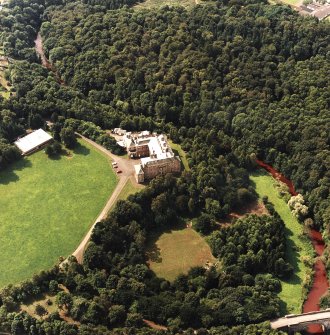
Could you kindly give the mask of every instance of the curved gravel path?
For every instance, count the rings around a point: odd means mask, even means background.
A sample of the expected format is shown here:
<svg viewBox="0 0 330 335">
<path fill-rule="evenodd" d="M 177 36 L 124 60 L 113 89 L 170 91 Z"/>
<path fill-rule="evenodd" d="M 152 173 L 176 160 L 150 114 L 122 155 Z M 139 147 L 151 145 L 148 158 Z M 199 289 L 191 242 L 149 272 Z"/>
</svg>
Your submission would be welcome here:
<svg viewBox="0 0 330 335">
<path fill-rule="evenodd" d="M 117 174 L 119 181 L 115 189 L 108 200 L 105 206 L 81 242 L 72 255 L 76 257 L 78 263 L 82 264 L 84 251 L 90 239 L 93 230 L 96 224 L 107 217 L 108 212 L 115 203 L 120 193 L 129 179 L 135 184 L 138 185 L 134 177 L 134 164 L 138 163 L 112 154 L 111 152 L 95 142 L 77 133 L 78 136 L 112 159 L 118 163 L 118 167 L 122 172 L 121 174 Z"/>
</svg>

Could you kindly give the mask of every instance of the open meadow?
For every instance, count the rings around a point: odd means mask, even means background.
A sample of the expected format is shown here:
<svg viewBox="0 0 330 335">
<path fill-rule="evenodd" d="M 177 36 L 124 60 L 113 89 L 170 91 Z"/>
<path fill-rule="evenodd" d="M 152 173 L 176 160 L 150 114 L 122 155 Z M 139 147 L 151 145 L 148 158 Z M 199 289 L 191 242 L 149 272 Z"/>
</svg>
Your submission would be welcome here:
<svg viewBox="0 0 330 335">
<path fill-rule="evenodd" d="M 168 6 L 182 6 L 186 8 L 192 7 L 192 6 L 196 5 L 196 4 L 195 0 L 164 0 L 166 1 L 160 0 L 146 0 L 140 2 L 133 7 L 136 9 L 150 9 L 162 7 L 167 5 Z"/>
<path fill-rule="evenodd" d="M 281 280 L 282 290 L 279 294 L 280 299 L 283 301 L 282 310 L 283 313 L 299 313 L 302 311 L 303 299 L 303 293 L 302 285 L 306 276 L 308 275 L 308 267 L 304 264 L 303 260 L 313 256 L 314 253 L 312 245 L 306 236 L 303 235 L 303 227 L 293 215 L 285 201 L 278 195 L 278 191 L 274 185 L 275 181 L 272 176 L 263 171 L 259 171 L 249 176 L 250 178 L 255 185 L 256 190 L 260 198 L 267 196 L 269 201 L 274 205 L 275 209 L 285 223 L 286 248 L 287 260 L 293 267 L 294 273 L 288 280 Z"/>
<path fill-rule="evenodd" d="M 138 10 L 145 9 L 155 9 L 160 8 L 165 6 L 174 7 L 181 6 L 187 9 L 190 9 L 197 5 L 200 5 L 213 3 L 213 1 L 209 0 L 146 0 L 138 3 L 132 8 L 134 8 Z"/>
<path fill-rule="evenodd" d="M 151 241 L 147 255 L 149 259 L 148 263 L 151 269 L 155 272 L 158 277 L 172 281 L 180 274 L 187 274 L 192 267 L 199 266 L 205 266 L 207 262 L 214 263 L 217 261 L 212 254 L 209 246 L 202 236 L 200 236 L 193 228 L 183 228 L 179 229 L 174 229 L 164 232 L 160 235 L 157 236 Z"/>
<path fill-rule="evenodd" d="M 106 203 L 117 183 L 117 178 L 112 169 L 108 158 L 80 139 L 77 146 L 69 156 L 64 155 L 51 159 L 42 151 L 36 153 L 13 164 L 8 168 L 0 172 L 0 287 L 30 278 L 35 273 L 48 268 L 55 264 L 60 256 L 67 256 L 74 251 Z"/>
</svg>

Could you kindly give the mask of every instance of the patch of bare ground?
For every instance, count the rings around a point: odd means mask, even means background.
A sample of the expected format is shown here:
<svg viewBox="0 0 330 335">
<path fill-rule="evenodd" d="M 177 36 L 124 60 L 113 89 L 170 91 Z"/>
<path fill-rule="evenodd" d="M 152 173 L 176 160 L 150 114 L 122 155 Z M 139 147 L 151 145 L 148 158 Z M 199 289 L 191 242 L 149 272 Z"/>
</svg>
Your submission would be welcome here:
<svg viewBox="0 0 330 335">
<path fill-rule="evenodd" d="M 44 294 L 36 298 L 27 304 L 23 304 L 20 306 L 20 310 L 25 312 L 35 319 L 42 320 L 46 319 L 53 313 L 58 312 L 61 319 L 65 321 L 69 324 L 74 324 L 78 326 L 81 324 L 77 321 L 76 321 L 67 315 L 67 311 L 64 309 L 59 309 L 56 303 L 56 295 Z M 41 306 L 44 310 L 44 313 L 41 315 L 37 313 L 36 308 L 37 306 Z M 63 292 L 69 293 L 69 290 L 64 285 L 60 284 L 59 287 Z"/>
<path fill-rule="evenodd" d="M 61 319 L 65 321 L 69 324 L 80 326 L 80 322 L 76 321 L 72 318 L 67 315 L 67 311 L 65 310 L 59 310 L 58 312 Z"/>
<path fill-rule="evenodd" d="M 157 324 L 152 321 L 144 319 L 143 318 L 143 322 L 151 328 L 153 329 L 167 331 L 168 329 L 167 327 L 160 325 Z"/>
<path fill-rule="evenodd" d="M 20 306 L 20 310 L 25 312 L 30 315 L 30 316 L 39 320 L 42 320 L 47 318 L 51 314 L 57 311 L 57 307 L 55 303 L 55 301 L 56 297 L 51 295 L 46 294 L 39 298 L 40 299 L 35 299 L 34 301 L 29 304 L 23 304 Z M 36 312 L 36 307 L 41 305 L 45 312 L 41 315 Z"/>
<path fill-rule="evenodd" d="M 265 215 L 269 215 L 269 214 L 263 202 L 257 201 L 255 201 L 245 206 L 234 212 L 231 212 L 226 219 L 219 221 L 220 226 L 225 226 L 230 225 L 237 219 L 242 218 L 248 215 L 253 214 L 260 216 Z"/>
</svg>

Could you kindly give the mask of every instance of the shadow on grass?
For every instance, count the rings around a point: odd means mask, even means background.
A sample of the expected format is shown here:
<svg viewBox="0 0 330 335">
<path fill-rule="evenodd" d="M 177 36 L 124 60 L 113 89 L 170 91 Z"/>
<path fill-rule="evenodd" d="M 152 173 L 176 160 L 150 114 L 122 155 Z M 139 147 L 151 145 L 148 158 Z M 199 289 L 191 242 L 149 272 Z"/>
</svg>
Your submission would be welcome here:
<svg viewBox="0 0 330 335">
<path fill-rule="evenodd" d="M 90 154 L 90 149 L 85 146 L 82 145 L 78 142 L 77 142 L 73 150 L 74 154 L 88 156 L 86 155 Z"/>
<path fill-rule="evenodd" d="M 155 244 L 157 243 L 153 243 L 148 249 L 146 253 L 146 255 L 150 261 L 157 263 L 161 263 L 162 261 L 162 257 L 160 255 L 160 248 Z"/>
<path fill-rule="evenodd" d="M 270 174 L 263 169 L 261 168 L 257 168 L 257 169 L 249 173 L 250 176 L 256 177 L 265 176 L 269 176 Z M 253 186 L 256 186 L 256 184 L 251 180 L 250 180 Z"/>
<path fill-rule="evenodd" d="M 48 155 L 48 158 L 52 160 L 58 160 L 62 159 L 62 156 L 65 156 L 67 154 L 66 151 L 62 150 L 60 153 L 51 155 Z"/>
<path fill-rule="evenodd" d="M 292 234 L 293 235 L 291 231 L 286 227 L 285 227 L 284 231 L 286 242 L 286 256 L 287 260 L 293 268 L 293 273 L 288 279 L 284 280 L 286 282 L 292 284 L 302 284 L 300 278 L 295 274 L 300 271 L 299 270 L 298 265 L 300 255 L 299 254 L 299 249 L 291 238 Z"/>
<path fill-rule="evenodd" d="M 179 231 L 186 228 L 186 224 L 185 224 L 184 220 L 180 220 L 177 224 L 171 226 L 165 227 L 161 227 L 158 229 L 153 231 L 148 237 L 148 239 L 146 251 L 146 256 L 148 260 L 152 262 L 161 263 L 162 259 L 159 247 L 156 244 L 162 234 L 167 233 L 169 233 L 173 231 Z"/>
<path fill-rule="evenodd" d="M 293 270 L 291 275 L 287 278 L 281 279 L 282 282 L 291 285 L 297 285 L 301 286 L 302 282 L 301 278 L 296 274 L 299 273 L 300 253 L 300 248 L 298 247 L 293 239 L 293 232 L 286 226 L 284 227 L 285 245 L 285 261 L 291 265 Z M 250 176 L 257 177 L 270 176 L 270 174 L 263 169 L 260 168 L 252 172 L 250 172 Z M 289 312 L 287 303 L 280 299 L 280 311 L 281 315 L 287 314 Z M 255 190 L 257 185 L 254 181 L 250 179 L 250 183 Z M 273 179 L 275 184 L 277 180 Z M 285 205 L 284 201 L 282 205 Z"/>
<path fill-rule="evenodd" d="M 185 170 L 185 166 L 184 166 L 182 157 L 180 155 L 178 150 L 173 148 L 172 149 L 172 150 L 175 156 L 178 156 L 180 159 L 180 163 L 181 171 L 184 171 Z"/>
<path fill-rule="evenodd" d="M 19 180 L 19 176 L 14 172 L 16 171 L 20 171 L 26 168 L 32 167 L 32 165 L 31 161 L 30 161 L 25 158 L 21 158 L 21 159 L 16 162 L 15 162 L 8 167 L 2 171 L 0 173 L 0 184 L 7 185 L 12 182 L 16 182 Z"/>
<path fill-rule="evenodd" d="M 286 302 L 282 300 L 280 300 L 279 305 L 280 311 L 280 315 L 284 315 L 288 313 L 288 307 Z"/>
</svg>

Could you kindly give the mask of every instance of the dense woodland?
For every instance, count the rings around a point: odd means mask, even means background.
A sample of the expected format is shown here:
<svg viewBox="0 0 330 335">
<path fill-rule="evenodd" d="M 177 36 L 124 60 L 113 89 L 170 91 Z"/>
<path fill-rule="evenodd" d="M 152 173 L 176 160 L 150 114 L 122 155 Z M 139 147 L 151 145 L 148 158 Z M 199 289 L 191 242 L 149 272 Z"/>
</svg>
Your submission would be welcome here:
<svg viewBox="0 0 330 335">
<path fill-rule="evenodd" d="M 128 130 L 146 130 L 165 131 L 187 151 L 191 170 L 176 178 L 169 176 L 157 178 L 143 191 L 118 204 L 107 220 L 96 226 L 82 266 L 72 260 L 64 271 L 57 269 L 43 273 L 18 287 L 1 291 L 0 323 L 3 330 L 18 334 L 116 334 L 129 333 L 146 334 L 158 332 L 144 327 L 143 318 L 167 326 L 173 334 L 196 329 L 203 335 L 208 328 L 211 334 L 275 334 L 267 324 L 251 325 L 279 316 L 280 302 L 277 294 L 281 289 L 279 278 L 291 275 L 291 269 L 285 258 L 284 224 L 268 203 L 269 216 L 253 216 L 240 220 L 230 228 L 212 232 L 217 221 L 248 202 L 256 199 L 255 191 L 249 181 L 248 172 L 256 168 L 255 157 L 261 159 L 282 171 L 304 195 L 316 227 L 330 234 L 329 173 L 329 79 L 328 71 L 330 24 L 311 17 L 301 17 L 286 6 L 271 5 L 259 0 L 231 0 L 196 6 L 191 9 L 164 7 L 154 11 L 130 9 L 131 1 L 94 1 L 72 2 L 34 0 L 30 1 L 11 0 L 8 10 L 0 12 L 1 39 L 6 54 L 18 60 L 10 67 L 7 75 L 17 93 L 9 101 L 1 101 L 0 136 L 1 168 L 19 156 L 10 143 L 28 127 L 35 128 L 43 126 L 45 117 L 55 121 L 54 135 L 60 139 L 68 131 L 78 130 L 112 150 L 117 149 L 102 130 L 120 126 Z M 149 233 L 180 223 L 183 217 L 200 215 L 197 227 L 208 239 L 214 254 L 221 262 L 221 268 L 195 268 L 172 283 L 157 277 L 146 266 L 145 248 Z M 56 312 L 45 321 L 37 321 L 24 313 L 17 313 L 18 305 L 32 295 L 49 291 L 57 294 L 59 304 L 80 326 L 66 324 Z M 40 29 L 45 52 L 58 75 L 39 65 L 32 43 Z M 65 285 L 71 293 L 59 292 L 58 283 Z"/>
</svg>

